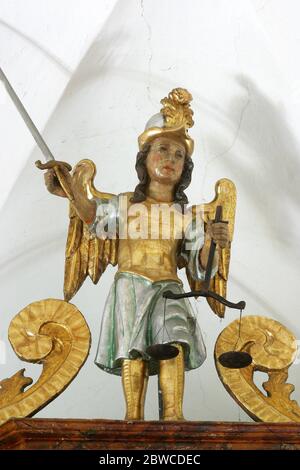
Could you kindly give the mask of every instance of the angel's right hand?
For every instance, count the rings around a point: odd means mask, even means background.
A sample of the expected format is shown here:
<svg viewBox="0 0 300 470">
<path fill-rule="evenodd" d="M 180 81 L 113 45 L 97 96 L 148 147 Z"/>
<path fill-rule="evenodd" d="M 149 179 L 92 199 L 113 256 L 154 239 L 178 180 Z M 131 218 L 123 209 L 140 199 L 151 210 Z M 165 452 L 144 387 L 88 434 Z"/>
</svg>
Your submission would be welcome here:
<svg viewBox="0 0 300 470">
<path fill-rule="evenodd" d="M 50 169 L 45 172 L 44 176 L 45 184 L 49 192 L 57 196 L 63 197 L 67 197 L 66 193 L 65 192 L 61 186 L 54 169 Z"/>
</svg>

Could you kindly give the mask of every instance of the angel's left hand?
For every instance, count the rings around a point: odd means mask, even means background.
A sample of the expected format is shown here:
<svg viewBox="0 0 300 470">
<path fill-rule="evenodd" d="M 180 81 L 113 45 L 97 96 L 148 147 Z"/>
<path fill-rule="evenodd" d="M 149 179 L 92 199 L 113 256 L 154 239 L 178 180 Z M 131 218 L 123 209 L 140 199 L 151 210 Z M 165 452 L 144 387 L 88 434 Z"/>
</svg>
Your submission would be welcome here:
<svg viewBox="0 0 300 470">
<path fill-rule="evenodd" d="M 229 233 L 228 223 L 222 222 L 217 222 L 209 221 L 207 225 L 207 228 L 206 233 L 208 237 L 213 239 L 216 244 L 221 248 L 227 248 L 230 242 Z"/>
</svg>

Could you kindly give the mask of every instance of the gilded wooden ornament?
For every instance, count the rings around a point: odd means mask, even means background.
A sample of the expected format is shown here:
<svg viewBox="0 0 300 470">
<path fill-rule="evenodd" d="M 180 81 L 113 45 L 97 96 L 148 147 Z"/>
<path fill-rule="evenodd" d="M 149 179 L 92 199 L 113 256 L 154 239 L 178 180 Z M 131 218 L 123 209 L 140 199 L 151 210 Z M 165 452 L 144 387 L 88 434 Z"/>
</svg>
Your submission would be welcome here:
<svg viewBox="0 0 300 470">
<path fill-rule="evenodd" d="M 160 101 L 163 107 L 159 112 L 164 119 L 163 127 L 156 124 L 149 125 L 149 120 L 147 124 L 145 131 L 139 136 L 138 141 L 140 150 L 142 150 L 146 145 L 151 143 L 155 138 L 162 135 L 172 137 L 178 137 L 183 140 L 186 150 L 188 156 L 191 157 L 194 149 L 194 142 L 188 133 L 188 128 L 190 128 L 194 125 L 193 116 L 193 112 L 190 106 L 190 103 L 193 99 L 191 94 L 186 89 L 180 88 L 175 88 L 167 96 Z"/>
<path fill-rule="evenodd" d="M 70 300 L 80 288 L 88 275 L 95 285 L 109 264 L 115 266 L 118 262 L 118 238 L 100 239 L 90 232 L 87 224 L 81 221 L 72 204 L 70 204 L 70 219 L 66 250 L 64 294 L 66 300 Z M 193 205 L 192 210 L 194 215 L 201 213 L 205 223 L 209 220 L 213 220 L 217 205 L 221 205 L 223 209 L 223 219 L 228 221 L 230 243 L 233 239 L 236 205 L 236 189 L 234 184 L 231 180 L 224 178 L 217 181 L 215 187 L 215 198 L 209 203 L 198 205 Z M 112 198 L 114 194 L 99 192 L 94 185 L 94 179 L 96 175 L 96 167 L 93 161 L 84 158 L 75 166 L 73 175 L 77 185 L 82 187 L 89 198 L 96 197 L 108 200 Z M 219 249 L 219 256 L 218 271 L 211 280 L 209 289 L 226 298 L 229 268 L 230 262 L 231 242 L 227 248 Z M 212 299 L 206 299 L 214 313 L 221 317 L 225 315 L 225 306 Z M 203 282 L 194 280 L 186 268 L 186 273 L 191 290 L 201 290 Z M 185 259 L 177 258 L 178 268 L 186 267 Z M 142 245 L 142 252 L 146 249 Z"/>
<path fill-rule="evenodd" d="M 206 290 L 211 276 L 215 276 L 209 289 L 225 298 L 229 266 L 230 248 L 228 244 L 230 231 L 232 239 L 235 208 L 235 187 L 228 179 L 217 182 L 215 199 L 210 204 L 198 207 L 204 214 L 204 222 L 211 220 L 217 206 L 229 224 L 229 229 L 216 217 L 215 223 L 205 230 L 203 221 L 192 217 L 193 211 L 197 213 L 197 206 L 186 216 L 183 226 L 177 224 L 167 239 L 147 236 L 141 241 L 136 241 L 136 237 L 108 236 L 101 223 L 112 219 L 121 227 L 124 220 L 119 209 L 121 197 L 97 191 L 93 184 L 96 168 L 92 161 L 84 160 L 76 165 L 73 174 L 69 175 L 70 165 L 56 161 L 4 74 L 0 71 L 7 90 L 44 155 L 47 163 L 36 162 L 39 169 L 48 170 L 44 180 L 51 193 L 70 199 L 70 219 L 66 251 L 64 294 L 66 300 L 71 300 L 88 275 L 96 284 L 109 263 L 119 268 L 105 307 L 96 364 L 104 370 L 123 375 L 124 389 L 129 401 L 134 397 L 141 404 L 139 413 L 142 418 L 145 377 L 158 372 L 157 358 L 147 354 L 149 346 L 160 346 L 168 342 L 177 344 L 179 354 L 169 361 L 160 360 L 160 381 L 164 403 L 164 419 L 182 419 L 183 371 L 199 367 L 205 358 L 205 348 L 190 305 L 179 298 L 173 300 L 173 306 L 168 305 L 164 293 L 171 288 L 179 295 L 183 294 L 182 284 L 177 274 L 177 268 L 186 267 L 192 290 L 200 290 L 204 278 Z M 24 360 L 43 363 L 44 369 L 37 383 L 24 392 L 30 380 L 23 377 L 22 370 L 6 381 L 1 390 L 3 421 L 9 416 L 27 416 L 35 412 L 62 391 L 77 373 L 88 353 L 90 340 L 88 328 L 76 308 L 60 301 L 51 299 L 31 304 L 12 320 L 9 330 L 9 338 L 17 355 Z M 193 125 L 192 96 L 185 88 L 174 88 L 160 103 L 164 106 L 159 113 L 151 117 L 138 139 L 139 147 L 136 164 L 139 181 L 134 193 L 127 193 L 129 200 L 134 203 L 144 201 L 147 212 L 158 203 L 179 203 L 176 214 L 182 216 L 188 199 L 184 192 L 191 180 L 193 165 L 191 158 L 195 144 L 188 131 Z M 224 316 L 224 307 L 209 299 L 210 307 L 220 316 Z M 135 360 L 138 353 L 146 364 L 133 362 L 129 365 L 124 359 Z M 167 342 L 163 332 L 167 323 L 171 332 Z M 139 316 L 140 302 L 145 299 L 148 303 Z M 160 327 L 163 301 L 164 303 L 164 328 Z M 115 211 L 105 214 L 109 200 Z M 132 394 L 132 383 L 138 384 L 139 392 Z M 127 214 L 126 222 L 138 219 Z M 219 256 L 214 256 L 217 243 L 220 251 Z M 156 219 L 151 216 L 152 226 Z M 188 346 L 183 350 L 182 343 Z"/>
<path fill-rule="evenodd" d="M 20 359 L 29 362 L 43 364 L 43 369 L 41 375 L 36 383 L 27 388 L 32 382 L 32 378 L 24 377 L 24 368 L 11 377 L 0 381 L 0 425 L 13 417 L 25 417 L 33 415 L 60 394 L 76 376 L 83 365 L 88 355 L 90 347 L 90 332 L 83 316 L 75 306 L 64 301 L 55 299 L 46 299 L 32 303 L 18 313 L 11 322 L 9 328 L 9 340 L 15 352 Z"/>
<path fill-rule="evenodd" d="M 217 206 L 222 206 L 223 212 L 222 219 L 228 222 L 229 234 L 230 238 L 230 242 L 227 248 L 218 249 L 219 259 L 217 272 L 210 282 L 209 289 L 222 297 L 226 298 L 229 269 L 230 262 L 231 244 L 233 237 L 235 220 L 236 202 L 236 189 L 234 184 L 230 179 L 224 178 L 217 181 L 215 187 L 215 197 L 211 202 L 200 205 L 194 205 L 192 209 L 194 214 L 201 213 L 205 223 L 214 219 Z M 220 317 L 223 318 L 225 314 L 225 306 L 219 302 L 209 297 L 207 301 L 214 313 Z M 203 281 L 194 280 L 186 268 L 186 274 L 191 290 L 201 290 L 203 286 Z M 179 267 L 183 267 L 182 259 L 178 261 Z"/>
<path fill-rule="evenodd" d="M 215 347 L 215 362 L 218 374 L 224 386 L 228 392 L 254 421 L 271 422 L 279 422 L 300 421 L 300 408 L 296 401 L 289 398 L 294 389 L 294 385 L 286 383 L 288 376 L 288 369 L 295 359 L 297 348 L 296 340 L 293 334 L 284 326 L 275 320 L 259 316 L 246 316 L 242 320 L 240 325 L 237 319 L 224 329 L 218 337 Z M 252 364 L 242 369 L 229 369 L 222 366 L 218 360 L 221 354 L 232 350 L 248 352 L 252 357 Z M 255 371 L 267 372 L 269 379 L 263 384 L 263 388 L 267 392 L 267 396 L 255 385 Z"/>
<path fill-rule="evenodd" d="M 176 347 L 179 350 L 179 354 L 174 358 L 160 361 L 160 372 L 159 376 L 160 386 L 164 397 L 163 410 L 163 420 L 168 421 L 184 420 L 183 412 L 182 408 L 183 404 L 184 378 L 184 354 L 182 345 L 176 343 Z"/>
<path fill-rule="evenodd" d="M 233 232 L 236 194 L 234 184 L 226 179 L 220 180 L 216 187 L 216 196 L 211 203 L 187 208 L 188 200 L 184 190 L 190 184 L 193 167 L 192 156 L 194 143 L 188 131 L 193 124 L 190 93 L 185 89 L 177 88 L 161 101 L 163 108 L 147 122 L 145 130 L 138 138 L 140 150 L 137 155 L 136 166 L 139 181 L 134 191 L 116 195 L 97 191 L 94 185 L 96 166 L 91 160 L 83 160 L 76 165 L 71 175 L 66 173 L 66 178 L 73 190 L 74 198 L 71 202 L 65 266 L 64 295 L 66 300 L 71 300 L 88 276 L 96 284 L 108 265 L 119 265 L 104 308 L 98 348 L 95 362 L 101 369 L 116 375 L 122 375 L 127 410 L 126 419 L 143 419 L 143 400 L 147 375 L 161 374 L 162 400 L 169 411 L 163 414 L 163 419 L 182 419 L 183 374 L 185 370 L 195 369 L 201 365 L 205 358 L 205 349 L 200 329 L 195 320 L 191 304 L 179 298 L 168 302 L 164 294 L 170 289 L 174 295 L 184 294 L 182 284 L 178 276 L 178 268 L 186 268 L 192 289 L 201 288 L 196 280 L 205 280 L 210 248 L 214 242 L 220 249 L 219 256 L 211 256 L 208 280 L 217 273 L 217 278 L 210 288 L 218 294 L 225 295 L 229 265 L 230 243 Z M 178 356 L 160 367 L 160 360 L 164 361 L 166 357 L 157 358 L 148 353 L 151 347 L 161 346 L 167 344 L 189 345 Z M 66 196 L 51 170 L 45 178 L 48 190 L 58 196 Z M 229 223 L 207 224 L 213 219 L 217 206 L 223 206 L 223 218 Z M 224 309 L 211 301 L 210 305 L 219 316 L 224 315 Z M 169 406 L 169 397 L 176 397 L 176 403 Z M 159 214 L 164 209 L 168 209 L 165 218 Z M 139 358 L 143 360 L 144 365 L 134 361 Z"/>
<path fill-rule="evenodd" d="M 144 420 L 144 409 L 146 393 L 149 375 L 147 366 L 146 366 L 145 362 L 140 359 L 130 360 L 125 359 L 122 364 L 122 382 L 124 393 L 127 398 L 126 405 L 126 415 L 125 419 L 130 420 Z"/>
<path fill-rule="evenodd" d="M 70 218 L 66 248 L 64 288 L 64 296 L 65 300 L 70 300 L 80 288 L 87 276 L 89 276 L 93 283 L 97 284 L 102 274 L 105 270 L 108 264 L 116 265 L 117 261 L 117 257 L 118 239 L 100 239 L 90 232 L 87 224 L 82 221 L 77 214 L 72 204 L 70 204 L 69 215 Z M 96 166 L 91 160 L 85 159 L 79 162 L 75 167 L 73 173 L 74 183 L 83 189 L 88 198 L 100 198 L 109 201 L 113 195 L 108 193 L 104 193 L 97 190 L 94 185 L 94 180 L 96 173 Z"/>
</svg>

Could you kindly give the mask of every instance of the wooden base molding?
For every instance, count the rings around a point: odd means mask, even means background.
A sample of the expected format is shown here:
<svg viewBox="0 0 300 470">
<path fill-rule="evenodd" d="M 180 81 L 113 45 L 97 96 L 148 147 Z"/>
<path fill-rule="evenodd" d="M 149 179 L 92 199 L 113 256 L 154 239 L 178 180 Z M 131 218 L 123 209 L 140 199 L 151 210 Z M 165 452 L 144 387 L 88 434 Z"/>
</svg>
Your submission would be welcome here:
<svg viewBox="0 0 300 470">
<path fill-rule="evenodd" d="M 89 450 L 122 450 L 127 449 L 154 450 L 163 450 L 167 449 L 176 450 L 268 450 L 300 450 L 300 424 L 294 423 L 258 423 L 185 421 L 181 422 L 137 421 L 130 422 L 113 420 L 63 419 L 13 419 L 0 426 L 0 450 L 16 449 Z"/>
</svg>

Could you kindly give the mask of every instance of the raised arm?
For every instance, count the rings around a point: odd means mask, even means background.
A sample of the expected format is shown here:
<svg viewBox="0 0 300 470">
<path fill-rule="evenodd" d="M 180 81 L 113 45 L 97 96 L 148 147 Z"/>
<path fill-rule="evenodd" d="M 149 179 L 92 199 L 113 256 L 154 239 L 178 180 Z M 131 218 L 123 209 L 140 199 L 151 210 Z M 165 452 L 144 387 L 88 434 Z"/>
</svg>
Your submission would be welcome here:
<svg viewBox="0 0 300 470">
<path fill-rule="evenodd" d="M 94 221 L 96 213 L 96 204 L 94 200 L 90 200 L 87 195 L 82 185 L 78 184 L 77 185 L 77 181 L 70 173 L 66 168 L 61 167 L 61 171 L 63 172 L 65 178 L 68 185 L 71 189 L 74 199 L 72 203 L 78 215 L 83 222 L 87 224 L 91 224 Z M 55 174 L 55 170 L 48 170 L 44 175 L 46 187 L 50 193 L 60 197 L 67 197 L 65 192 L 61 186 Z"/>
</svg>

